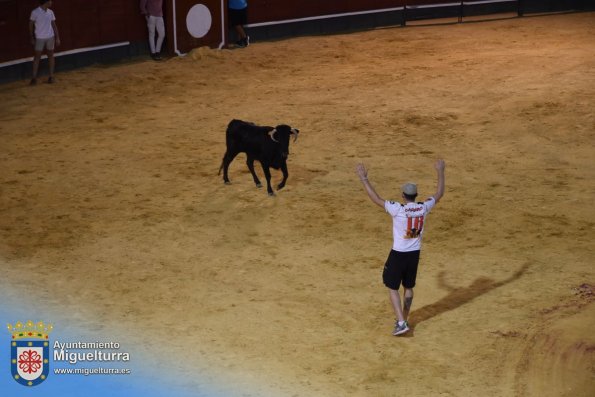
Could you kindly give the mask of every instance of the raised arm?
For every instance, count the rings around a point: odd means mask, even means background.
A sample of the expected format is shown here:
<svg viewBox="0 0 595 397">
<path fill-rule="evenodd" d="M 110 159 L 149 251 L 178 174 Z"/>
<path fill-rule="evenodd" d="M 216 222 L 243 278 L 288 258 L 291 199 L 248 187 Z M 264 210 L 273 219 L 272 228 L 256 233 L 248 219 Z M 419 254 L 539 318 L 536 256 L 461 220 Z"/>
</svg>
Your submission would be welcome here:
<svg viewBox="0 0 595 397">
<path fill-rule="evenodd" d="M 436 193 L 433 196 L 436 202 L 436 203 L 441 199 L 444 194 L 445 186 L 445 164 L 444 160 L 440 159 L 436 161 L 435 166 L 434 166 L 437 172 L 437 179 L 438 177 Z"/>
<path fill-rule="evenodd" d="M 364 165 L 360 163 L 356 167 L 356 171 L 370 199 L 376 204 L 384 209 L 385 201 L 379 196 L 370 183 L 367 175 L 367 171 Z"/>
</svg>

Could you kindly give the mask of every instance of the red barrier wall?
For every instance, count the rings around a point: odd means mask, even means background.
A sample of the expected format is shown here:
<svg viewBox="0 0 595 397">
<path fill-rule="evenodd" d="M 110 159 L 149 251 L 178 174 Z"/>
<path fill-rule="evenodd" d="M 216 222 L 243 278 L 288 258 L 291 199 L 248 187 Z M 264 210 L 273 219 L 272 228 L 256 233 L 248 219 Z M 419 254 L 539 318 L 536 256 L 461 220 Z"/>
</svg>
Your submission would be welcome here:
<svg viewBox="0 0 595 397">
<path fill-rule="evenodd" d="M 147 34 L 146 23 L 139 10 L 139 0 L 55 0 L 52 8 L 56 15 L 62 43 L 57 52 L 63 52 L 121 43 L 140 43 L 146 40 Z M 163 0 L 167 34 L 167 48 L 170 52 L 185 53 L 199 46 L 219 47 L 227 43 L 227 0 Z M 394 9 L 405 6 L 451 3 L 458 3 L 451 0 L 311 0 L 290 1 L 285 0 L 249 0 L 248 23 L 257 25 L 272 22 L 305 18 L 379 10 Z M 0 37 L 6 38 L 0 41 L 0 67 L 20 62 L 32 56 L 32 47 L 29 41 L 28 24 L 30 11 L 39 5 L 38 0 L 0 0 Z"/>
<path fill-rule="evenodd" d="M 207 46 L 216 48 L 221 47 L 225 44 L 227 9 L 227 1 L 223 0 L 164 0 L 168 2 L 169 10 L 167 14 L 167 22 L 168 28 L 167 42 L 171 52 L 182 53 L 186 53 L 195 48 L 203 46 Z"/>
<path fill-rule="evenodd" d="M 139 0 L 102 0 L 98 1 L 80 0 L 55 0 L 52 9 L 56 16 L 56 20 L 62 44 L 56 51 L 66 51 L 81 48 L 112 44 L 119 42 L 146 40 L 146 24 L 139 12 Z M 0 0 L 0 37 L 9 38 L 0 41 L 0 62 L 30 57 L 32 53 L 28 29 L 29 17 L 32 10 L 40 5 L 38 0 Z"/>
<path fill-rule="evenodd" d="M 139 0 L 55 0 L 52 7 L 56 17 L 62 43 L 56 51 L 60 52 L 124 42 L 137 42 L 145 40 L 147 36 L 145 22 L 139 11 Z M 218 47 L 225 41 L 227 0 L 164 0 L 168 50 L 184 53 L 196 47 L 203 46 Z M 275 0 L 249 0 L 249 23 L 254 23 L 387 8 L 401 6 L 406 2 L 398 0 L 303 0 L 297 1 Z M 39 5 L 38 0 L 0 0 L 0 37 L 10 38 L 6 40 L 0 40 L 0 63 L 31 57 L 32 51 L 28 31 L 29 12 Z M 197 9 L 189 16 L 190 9 L 200 4 L 207 8 L 210 15 L 210 24 L 205 34 L 209 20 Z"/>
</svg>

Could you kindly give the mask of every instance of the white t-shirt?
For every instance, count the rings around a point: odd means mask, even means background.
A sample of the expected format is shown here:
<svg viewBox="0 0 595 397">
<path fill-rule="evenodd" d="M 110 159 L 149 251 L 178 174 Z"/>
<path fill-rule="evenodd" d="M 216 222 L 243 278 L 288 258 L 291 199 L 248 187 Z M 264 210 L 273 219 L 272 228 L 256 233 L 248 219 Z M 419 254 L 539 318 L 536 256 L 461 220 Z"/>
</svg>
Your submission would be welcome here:
<svg viewBox="0 0 595 397">
<path fill-rule="evenodd" d="M 420 250 L 423 232 L 424 222 L 428 214 L 434 206 L 436 202 L 434 198 L 430 197 L 424 203 L 409 203 L 403 204 L 391 201 L 385 201 L 385 210 L 393 217 L 393 250 L 401 252 L 407 252 Z"/>
<path fill-rule="evenodd" d="M 35 35 L 36 39 L 48 39 L 54 37 L 54 31 L 51 23 L 56 20 L 54 13 L 51 9 L 44 10 L 42 7 L 38 7 L 31 12 L 30 20 L 35 23 Z"/>
</svg>

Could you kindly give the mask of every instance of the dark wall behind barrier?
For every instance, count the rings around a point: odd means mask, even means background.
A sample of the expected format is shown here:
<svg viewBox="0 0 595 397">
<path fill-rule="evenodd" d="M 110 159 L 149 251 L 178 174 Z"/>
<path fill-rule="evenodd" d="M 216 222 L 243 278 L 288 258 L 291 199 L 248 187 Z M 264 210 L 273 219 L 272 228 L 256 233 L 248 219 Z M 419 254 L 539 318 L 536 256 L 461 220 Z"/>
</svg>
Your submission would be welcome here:
<svg viewBox="0 0 595 397">
<path fill-rule="evenodd" d="M 298 1 L 276 0 L 249 0 L 249 24 L 303 18 L 324 15 L 328 15 L 353 12 L 401 7 L 407 2 L 404 0 L 328 0 L 324 1 L 318 0 L 302 0 Z M 410 1 L 407 3 L 413 3 L 416 1 Z"/>
</svg>

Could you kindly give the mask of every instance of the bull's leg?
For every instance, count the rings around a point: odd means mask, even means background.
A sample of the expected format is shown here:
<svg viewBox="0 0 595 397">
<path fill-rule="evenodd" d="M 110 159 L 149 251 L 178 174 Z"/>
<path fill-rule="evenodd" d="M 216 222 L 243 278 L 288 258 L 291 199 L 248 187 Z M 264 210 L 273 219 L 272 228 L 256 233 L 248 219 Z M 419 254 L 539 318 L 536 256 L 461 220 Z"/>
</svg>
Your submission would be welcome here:
<svg viewBox="0 0 595 397">
<path fill-rule="evenodd" d="M 224 173 L 223 177 L 225 185 L 226 184 L 230 184 L 230 181 L 228 177 L 228 169 L 230 164 L 233 160 L 238 154 L 240 152 L 236 152 L 226 151 L 226 152 L 223 159 L 223 169 Z"/>
<path fill-rule="evenodd" d="M 247 165 L 252 175 L 254 182 L 255 183 L 257 188 L 261 188 L 263 186 L 262 185 L 257 176 L 254 169 L 254 158 L 250 156 L 248 156 L 247 161 Z"/>
<path fill-rule="evenodd" d="M 279 184 L 277 188 L 279 190 L 283 188 L 285 186 L 287 178 L 288 178 L 288 173 L 287 166 L 285 162 L 283 162 L 281 166 L 281 170 L 283 174 L 283 178 L 281 182 Z"/>
<path fill-rule="evenodd" d="M 274 196 L 274 193 L 270 183 L 271 177 L 270 171 L 268 165 L 262 164 L 263 171 L 267 182 L 267 191 L 269 195 L 270 196 Z"/>
</svg>

